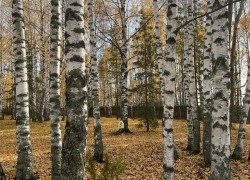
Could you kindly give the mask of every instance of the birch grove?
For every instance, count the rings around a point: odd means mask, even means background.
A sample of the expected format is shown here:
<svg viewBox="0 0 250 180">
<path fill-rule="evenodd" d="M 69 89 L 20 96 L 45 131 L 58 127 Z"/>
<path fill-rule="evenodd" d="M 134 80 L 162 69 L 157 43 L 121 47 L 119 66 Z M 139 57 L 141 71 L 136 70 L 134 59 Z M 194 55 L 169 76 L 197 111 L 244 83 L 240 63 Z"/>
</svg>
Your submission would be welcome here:
<svg viewBox="0 0 250 180">
<path fill-rule="evenodd" d="M 0 0 L 0 156 L 0 180 L 10 179 L 25 180 L 45 179 L 50 178 L 54 180 L 109 179 L 180 179 L 184 178 L 218 180 L 249 179 L 250 144 L 249 133 L 250 85 L 250 2 L 243 0 L 180 0 L 24 0 Z"/>
</svg>

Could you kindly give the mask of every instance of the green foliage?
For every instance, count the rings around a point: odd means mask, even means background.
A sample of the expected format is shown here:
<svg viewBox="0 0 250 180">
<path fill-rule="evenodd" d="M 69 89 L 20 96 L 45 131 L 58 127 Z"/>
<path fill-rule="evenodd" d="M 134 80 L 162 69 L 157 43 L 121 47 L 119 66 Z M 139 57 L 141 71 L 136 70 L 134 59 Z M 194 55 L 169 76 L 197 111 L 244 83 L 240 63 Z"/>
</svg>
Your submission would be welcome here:
<svg viewBox="0 0 250 180">
<path fill-rule="evenodd" d="M 120 179 L 120 175 L 125 171 L 126 167 L 125 163 L 120 159 L 115 159 L 117 160 L 111 161 L 111 160 L 107 154 L 104 155 L 104 161 L 102 165 L 98 168 L 98 164 L 90 153 L 87 153 L 87 164 L 86 169 L 90 174 L 94 180 L 118 180 Z"/>
<path fill-rule="evenodd" d="M 138 111 L 137 112 L 137 116 L 141 118 L 139 119 L 142 123 L 141 126 L 145 126 L 149 125 L 151 128 L 155 128 L 154 129 L 158 127 L 159 125 L 157 118 L 156 110 L 155 110 L 154 106 L 149 104 L 149 106 L 148 107 L 144 105 L 145 106 L 140 106 Z"/>
</svg>

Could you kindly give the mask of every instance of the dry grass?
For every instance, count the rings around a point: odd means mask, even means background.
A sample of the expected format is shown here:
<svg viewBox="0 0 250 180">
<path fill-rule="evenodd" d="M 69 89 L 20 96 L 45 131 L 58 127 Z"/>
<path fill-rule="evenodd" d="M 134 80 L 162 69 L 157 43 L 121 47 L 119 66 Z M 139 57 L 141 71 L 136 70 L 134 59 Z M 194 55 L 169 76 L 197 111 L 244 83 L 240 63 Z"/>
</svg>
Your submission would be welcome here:
<svg viewBox="0 0 250 180">
<path fill-rule="evenodd" d="M 105 152 L 113 159 L 120 158 L 127 164 L 127 170 L 122 174 L 122 179 L 147 180 L 160 179 L 161 175 L 162 167 L 161 161 L 162 157 L 162 140 L 161 127 L 148 132 L 143 129 L 138 129 L 139 120 L 129 120 L 130 129 L 133 133 L 132 134 L 115 136 L 110 133 L 117 131 L 117 120 L 113 118 L 102 118 L 103 139 Z M 186 122 L 183 120 L 175 120 L 175 141 L 180 158 L 175 164 L 176 180 L 201 179 L 207 179 L 209 175 L 209 168 L 203 167 L 202 154 L 196 155 L 190 155 L 185 151 L 187 140 Z M 33 122 L 31 125 L 31 133 L 35 172 L 39 175 L 40 179 L 50 179 L 51 164 L 50 159 L 50 126 L 49 122 L 39 123 Z M 8 179 L 12 179 L 15 174 L 16 154 L 15 121 L 11 120 L 0 121 L 0 160 L 3 164 Z M 244 180 L 250 179 L 250 165 L 247 159 L 247 154 L 242 161 L 232 161 L 232 179 L 237 179 Z M 93 126 L 92 120 L 90 120 L 88 138 L 88 151 L 93 151 Z M 236 138 L 238 125 L 234 124 L 232 146 L 233 148 L 234 146 Z M 247 144 L 246 151 L 250 146 L 250 137 L 248 133 L 247 140 Z M 62 129 L 64 130 L 65 121 L 63 122 Z M 247 131 L 250 132 L 250 127 L 248 124 Z M 86 179 L 91 179 L 88 173 Z"/>
</svg>

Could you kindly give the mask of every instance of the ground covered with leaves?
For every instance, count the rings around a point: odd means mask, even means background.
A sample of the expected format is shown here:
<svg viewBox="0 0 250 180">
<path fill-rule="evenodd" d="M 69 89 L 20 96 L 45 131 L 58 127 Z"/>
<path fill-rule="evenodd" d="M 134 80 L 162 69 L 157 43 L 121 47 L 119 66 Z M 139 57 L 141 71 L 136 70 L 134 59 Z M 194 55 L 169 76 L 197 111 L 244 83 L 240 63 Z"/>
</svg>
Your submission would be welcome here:
<svg viewBox="0 0 250 180">
<path fill-rule="evenodd" d="M 111 161 L 119 159 L 126 165 L 126 170 L 120 175 L 121 179 L 148 180 L 161 179 L 162 165 L 162 132 L 161 127 L 146 132 L 144 128 L 141 128 L 139 121 L 130 119 L 129 122 L 129 126 L 132 133 L 130 134 L 114 135 L 113 132 L 117 131 L 118 121 L 114 118 L 102 118 L 101 120 L 103 133 L 104 151 L 110 157 Z M 203 167 L 202 153 L 195 155 L 191 155 L 185 150 L 187 143 L 187 133 L 186 122 L 183 120 L 175 120 L 174 125 L 175 141 L 177 148 L 179 158 L 175 163 L 176 180 L 187 180 L 208 179 L 210 168 Z M 31 122 L 31 134 L 34 162 L 34 167 L 36 175 L 42 180 L 50 179 L 51 164 L 50 157 L 50 123 L 45 121 L 45 123 Z M 4 120 L 0 122 L 0 160 L 4 167 L 7 179 L 12 179 L 15 175 L 15 168 L 17 155 L 16 150 L 16 145 L 15 120 Z M 232 179 L 246 180 L 250 179 L 250 162 L 247 161 L 248 150 L 250 149 L 250 135 L 248 133 L 245 150 L 246 150 L 243 160 L 239 161 L 232 161 L 231 167 L 232 171 Z M 87 151 L 93 154 L 93 121 L 90 119 L 87 146 Z M 234 124 L 232 130 L 232 148 L 234 147 L 237 135 L 238 124 Z M 85 179 L 93 179 L 88 171 Z M 250 132 L 250 125 L 248 125 L 246 132 Z M 65 121 L 62 124 L 62 130 L 64 130 Z"/>
</svg>

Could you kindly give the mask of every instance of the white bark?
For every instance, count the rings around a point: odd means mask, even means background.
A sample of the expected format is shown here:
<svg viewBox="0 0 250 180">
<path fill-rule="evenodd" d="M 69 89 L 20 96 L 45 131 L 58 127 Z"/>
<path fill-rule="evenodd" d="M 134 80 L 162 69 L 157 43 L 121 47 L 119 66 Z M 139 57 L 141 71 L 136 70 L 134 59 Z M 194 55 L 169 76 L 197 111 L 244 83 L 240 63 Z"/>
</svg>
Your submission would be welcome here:
<svg viewBox="0 0 250 180">
<path fill-rule="evenodd" d="M 212 108 L 212 104 L 211 90 L 212 84 L 211 77 L 212 59 L 211 55 L 212 35 L 212 19 L 211 15 L 207 15 L 206 18 L 206 32 L 204 50 L 204 70 L 203 75 L 204 73 L 203 90 L 204 98 L 203 117 L 204 121 L 203 148 L 203 153 L 204 161 L 205 165 L 209 165 L 211 162 L 211 138 Z M 212 0 L 207 2 L 208 9 L 207 12 L 211 12 L 212 8 L 211 3 L 213 3 Z"/>
<path fill-rule="evenodd" d="M 184 68 L 184 80 L 185 98 L 185 102 L 187 109 L 187 120 L 188 138 L 188 142 L 187 149 L 190 153 L 191 151 L 191 150 L 193 139 L 193 123 L 191 114 L 190 95 L 189 89 L 190 81 L 190 76 L 189 71 L 190 67 L 191 69 L 188 55 L 189 53 L 189 33 L 188 26 L 185 26 L 184 29 Z M 188 16 L 188 8 L 186 8 L 184 16 L 187 20 Z M 188 0 L 185 0 L 185 5 L 183 6 L 187 7 L 188 5 Z"/>
<path fill-rule="evenodd" d="M 190 119 L 192 119 L 193 127 L 193 141 L 191 144 L 191 152 L 196 154 L 200 152 L 200 124 L 197 115 L 198 107 L 197 109 L 196 89 L 195 71 L 194 62 L 195 64 L 194 57 L 194 24 L 192 21 L 188 26 L 188 35 L 189 33 L 188 40 L 188 45 L 189 43 L 188 52 L 189 80 L 189 86 L 190 100 L 190 104 L 191 114 Z M 193 18 L 193 12 L 194 14 L 193 7 L 193 2 L 192 0 L 188 0 L 188 20 L 194 19 Z"/>
<path fill-rule="evenodd" d="M 46 89 L 46 75 L 45 58 L 45 38 L 44 21 L 44 17 L 45 13 L 44 12 L 43 2 L 44 1 L 40 0 L 40 13 L 41 17 L 40 18 L 41 22 L 40 27 L 40 37 L 41 49 L 40 60 L 40 64 L 41 70 L 40 68 L 41 81 L 41 85 L 42 89 L 40 102 L 39 113 L 39 121 L 42 122 L 44 121 L 44 111 L 45 107 Z"/>
<path fill-rule="evenodd" d="M 163 106 L 164 110 L 163 117 L 163 179 L 174 179 L 174 148 L 173 127 L 174 109 L 174 105 L 175 95 L 174 97 L 175 89 L 175 71 L 176 49 L 176 35 L 174 32 L 177 26 L 177 0 L 169 0 L 167 8 L 167 35 L 166 44 L 167 42 L 166 49 L 166 66 L 164 66 L 163 72 L 164 84 L 165 86 L 163 90 Z"/>
<path fill-rule="evenodd" d="M 54 180 L 60 180 L 61 170 L 61 152 L 62 148 L 61 131 L 60 96 L 60 72 L 61 42 L 61 21 L 60 23 L 61 15 L 61 0 L 51 0 L 51 19 L 50 52 L 50 65 L 49 69 L 50 77 L 49 100 L 50 110 L 51 132 L 51 151 L 52 167 L 52 171 L 51 178 Z"/>
<path fill-rule="evenodd" d="M 129 131 L 128 124 L 128 99 L 127 95 L 128 85 L 128 80 L 127 61 L 127 45 L 127 28 L 126 11 L 125 7 L 126 3 L 126 0 L 120 0 L 121 4 L 121 14 L 122 32 L 122 41 L 121 52 L 122 50 L 121 57 L 121 119 L 124 123 L 124 131 L 127 132 Z"/>
<path fill-rule="evenodd" d="M 24 30 L 23 0 L 13 0 L 13 10 L 12 14 L 13 26 L 13 47 L 15 62 L 15 71 L 16 93 L 16 119 L 17 151 L 18 157 L 17 161 L 16 172 L 16 179 L 30 179 L 34 178 L 33 169 L 33 163 L 31 143 L 30 137 L 29 116 L 29 104 L 27 74 L 26 59 L 25 28 Z"/>
<path fill-rule="evenodd" d="M 90 41 L 90 53 L 91 51 L 90 73 L 91 85 L 90 83 L 91 88 L 93 107 L 94 127 L 94 138 L 95 142 L 94 153 L 94 157 L 98 162 L 102 162 L 103 160 L 103 150 L 102 133 L 100 119 L 100 111 L 99 96 L 98 91 L 99 79 L 97 59 L 96 55 L 97 51 L 96 44 L 96 38 L 95 29 L 94 18 L 93 5 L 95 1 L 93 0 L 88 0 L 88 9 L 89 21 Z"/>
<path fill-rule="evenodd" d="M 155 29 L 156 45 L 156 54 L 158 62 L 158 66 L 160 81 L 161 90 L 162 90 L 164 86 L 163 81 L 164 83 L 163 78 L 162 71 L 163 61 L 162 57 L 163 53 L 162 45 L 160 37 L 160 30 L 159 13 L 158 4 L 157 0 L 153 0 L 153 9 L 154 13 Z M 162 92 L 161 93 L 162 95 Z"/>
<path fill-rule="evenodd" d="M 223 8 L 217 11 L 212 14 L 212 36 L 213 40 L 212 47 L 212 56 L 213 66 L 212 70 L 213 78 L 213 90 L 212 95 L 213 99 L 212 122 L 212 151 L 211 170 L 211 174 L 210 179 L 231 179 L 230 164 L 230 137 L 229 112 L 229 95 L 230 79 L 229 62 L 228 39 L 228 19 L 227 8 Z M 213 2 L 212 7 L 212 11 L 226 4 L 228 0 L 219 0 Z"/>
<path fill-rule="evenodd" d="M 66 14 L 65 18 L 66 22 L 65 40 L 66 44 L 65 50 L 67 62 L 66 63 L 66 97 L 67 119 L 62 151 L 62 173 L 61 180 L 83 180 L 85 173 L 85 156 L 87 136 L 87 120 L 88 116 L 87 107 L 87 86 L 85 62 L 85 40 L 84 36 L 85 32 L 84 23 L 84 1 L 80 0 L 68 0 L 67 3 Z"/>
</svg>

